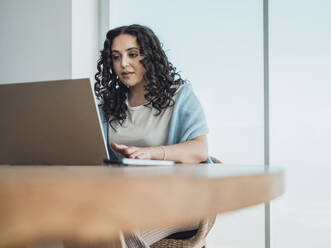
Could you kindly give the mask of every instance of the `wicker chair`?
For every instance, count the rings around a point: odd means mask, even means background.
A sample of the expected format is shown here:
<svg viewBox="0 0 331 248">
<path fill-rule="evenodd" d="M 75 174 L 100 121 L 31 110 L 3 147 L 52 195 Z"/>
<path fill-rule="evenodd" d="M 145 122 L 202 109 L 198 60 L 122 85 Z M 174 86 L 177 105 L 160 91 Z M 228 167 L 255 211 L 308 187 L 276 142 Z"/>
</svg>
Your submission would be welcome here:
<svg viewBox="0 0 331 248">
<path fill-rule="evenodd" d="M 215 221 L 216 217 L 210 217 L 201 221 L 198 229 L 195 235 L 190 238 L 186 239 L 182 239 L 166 238 L 159 241 L 151 245 L 151 248 L 201 248 L 206 247 L 206 244 L 205 239 L 207 235 L 212 227 Z"/>
<path fill-rule="evenodd" d="M 151 245 L 150 248 L 205 248 L 206 246 L 205 239 L 208 233 L 212 227 L 215 221 L 215 217 L 204 219 L 204 220 L 200 222 L 198 229 L 193 236 L 187 239 L 183 239 L 167 238 L 161 240 Z M 64 248 L 121 248 L 125 247 L 123 237 L 121 234 L 118 239 L 114 239 L 107 242 L 103 242 L 97 243 L 94 242 L 90 243 L 86 242 L 82 243 L 63 241 Z"/>
<path fill-rule="evenodd" d="M 151 244 L 151 248 L 206 248 L 206 242 L 205 240 L 207 235 L 214 224 L 216 217 L 217 216 L 213 216 L 205 219 L 201 221 L 197 230 L 191 237 L 187 238 L 176 238 L 176 234 L 172 235 L 157 242 L 152 245 Z M 221 162 L 220 160 L 212 156 L 211 155 L 211 160 L 215 163 L 220 164 Z"/>
</svg>

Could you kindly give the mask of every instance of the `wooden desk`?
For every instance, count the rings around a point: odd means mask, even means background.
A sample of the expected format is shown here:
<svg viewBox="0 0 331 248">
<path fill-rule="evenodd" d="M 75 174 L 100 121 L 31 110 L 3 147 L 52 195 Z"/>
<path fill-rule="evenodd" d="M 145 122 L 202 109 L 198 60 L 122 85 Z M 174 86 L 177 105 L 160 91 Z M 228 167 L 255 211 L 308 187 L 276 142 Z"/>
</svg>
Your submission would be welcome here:
<svg viewBox="0 0 331 248">
<path fill-rule="evenodd" d="M 0 247 L 17 246 L 41 241 L 68 240 L 105 241 L 117 235 L 121 229 L 125 231 L 169 224 L 183 224 L 216 214 L 270 201 L 284 192 L 284 179 L 282 170 L 276 169 L 264 170 L 263 166 L 218 165 L 186 165 L 170 167 L 120 167 L 98 166 L 0 166 Z"/>
</svg>

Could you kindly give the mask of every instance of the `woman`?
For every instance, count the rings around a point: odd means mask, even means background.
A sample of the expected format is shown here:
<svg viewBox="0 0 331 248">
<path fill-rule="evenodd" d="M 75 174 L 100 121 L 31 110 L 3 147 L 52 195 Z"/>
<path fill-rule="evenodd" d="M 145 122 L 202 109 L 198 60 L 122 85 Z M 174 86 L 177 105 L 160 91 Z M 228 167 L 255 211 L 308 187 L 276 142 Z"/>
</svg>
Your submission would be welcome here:
<svg viewBox="0 0 331 248">
<path fill-rule="evenodd" d="M 95 87 L 95 93 L 101 101 L 102 117 L 110 125 L 106 125 L 107 141 L 111 144 L 110 157 L 114 158 L 119 155 L 131 158 L 171 160 L 181 163 L 199 163 L 207 160 L 207 142 L 206 135 L 208 130 L 201 106 L 188 83 L 183 80 L 169 61 L 162 48 L 159 40 L 150 28 L 139 25 L 117 27 L 107 33 L 100 59 L 98 62 Z"/>
<path fill-rule="evenodd" d="M 190 85 L 183 80 L 169 61 L 162 48 L 159 40 L 150 28 L 139 25 L 132 25 L 115 28 L 107 33 L 100 59 L 97 66 L 95 89 L 96 96 L 101 100 L 100 111 L 104 126 L 104 130 L 111 160 L 124 156 L 129 158 L 146 159 L 171 160 L 180 163 L 190 163 L 211 162 L 207 155 L 208 149 L 206 135 L 208 130 L 202 108 Z M 168 227 L 135 235 L 139 240 L 137 246 L 147 246 L 170 234 L 180 230 L 195 229 L 196 225 L 184 228 Z M 129 236 L 125 241 L 130 248 L 129 242 Z"/>
</svg>

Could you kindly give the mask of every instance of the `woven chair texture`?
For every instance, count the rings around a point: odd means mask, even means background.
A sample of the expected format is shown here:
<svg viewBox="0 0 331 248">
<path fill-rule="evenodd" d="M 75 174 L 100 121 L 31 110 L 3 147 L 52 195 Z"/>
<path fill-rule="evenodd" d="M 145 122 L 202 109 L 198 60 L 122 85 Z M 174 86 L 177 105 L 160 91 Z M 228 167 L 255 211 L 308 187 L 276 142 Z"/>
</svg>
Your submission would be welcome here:
<svg viewBox="0 0 331 248">
<path fill-rule="evenodd" d="M 209 217 L 211 218 L 207 218 L 200 222 L 199 227 L 197 232 L 194 236 L 189 239 L 185 240 L 169 239 L 163 239 L 151 245 L 151 248 L 200 248 L 205 247 L 205 239 L 210 230 L 214 224 L 216 217 Z"/>
</svg>

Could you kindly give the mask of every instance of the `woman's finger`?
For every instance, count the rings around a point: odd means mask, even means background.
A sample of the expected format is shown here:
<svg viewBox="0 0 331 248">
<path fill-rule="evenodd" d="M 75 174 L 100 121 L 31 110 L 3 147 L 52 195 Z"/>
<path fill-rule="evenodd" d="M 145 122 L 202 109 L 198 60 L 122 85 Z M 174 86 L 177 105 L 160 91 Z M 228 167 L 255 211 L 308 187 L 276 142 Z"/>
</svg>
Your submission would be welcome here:
<svg viewBox="0 0 331 248">
<path fill-rule="evenodd" d="M 130 146 L 126 148 L 125 151 L 127 155 L 130 155 L 137 151 L 139 148 L 134 146 Z"/>
<path fill-rule="evenodd" d="M 115 150 L 119 152 L 119 151 L 124 150 L 128 148 L 128 146 L 120 144 L 117 144 L 113 142 L 111 143 L 111 147 Z"/>
<path fill-rule="evenodd" d="M 140 158 L 141 154 L 141 152 L 140 151 L 136 151 L 134 152 L 131 154 L 130 154 L 129 158 Z"/>
<path fill-rule="evenodd" d="M 145 159 L 149 159 L 151 158 L 149 153 L 148 153 L 144 151 L 139 150 L 135 152 L 130 155 L 130 158 Z"/>
</svg>

